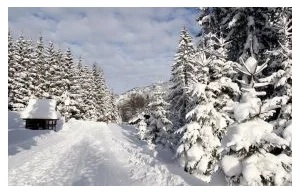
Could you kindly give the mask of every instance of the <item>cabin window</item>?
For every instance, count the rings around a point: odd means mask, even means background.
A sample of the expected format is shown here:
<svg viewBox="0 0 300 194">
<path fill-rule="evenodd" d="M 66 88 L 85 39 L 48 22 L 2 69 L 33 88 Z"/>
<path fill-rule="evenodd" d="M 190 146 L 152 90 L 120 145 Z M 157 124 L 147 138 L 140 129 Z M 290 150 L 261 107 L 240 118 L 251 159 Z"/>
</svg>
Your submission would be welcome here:
<svg viewBox="0 0 300 194">
<path fill-rule="evenodd" d="M 35 129 L 52 129 L 50 130 L 56 129 L 56 120 L 51 120 L 35 119 L 30 119 L 26 120 L 26 128 Z"/>
</svg>

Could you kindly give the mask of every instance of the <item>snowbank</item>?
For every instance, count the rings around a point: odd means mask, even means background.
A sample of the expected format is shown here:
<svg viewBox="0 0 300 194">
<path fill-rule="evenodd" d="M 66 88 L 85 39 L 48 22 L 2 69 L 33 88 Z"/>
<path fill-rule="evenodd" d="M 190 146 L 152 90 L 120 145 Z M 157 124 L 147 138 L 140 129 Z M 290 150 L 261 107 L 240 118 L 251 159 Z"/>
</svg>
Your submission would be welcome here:
<svg viewBox="0 0 300 194">
<path fill-rule="evenodd" d="M 8 111 L 8 129 L 17 128 L 24 127 L 24 122 L 20 117 L 20 113 L 18 112 L 12 111 Z"/>
</svg>

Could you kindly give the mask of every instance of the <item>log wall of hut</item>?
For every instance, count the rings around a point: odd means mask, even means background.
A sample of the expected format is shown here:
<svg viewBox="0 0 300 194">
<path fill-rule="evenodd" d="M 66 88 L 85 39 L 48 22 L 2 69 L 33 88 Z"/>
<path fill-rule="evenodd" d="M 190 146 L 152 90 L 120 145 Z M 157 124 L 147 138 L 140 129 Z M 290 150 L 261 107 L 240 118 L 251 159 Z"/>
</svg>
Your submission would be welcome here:
<svg viewBox="0 0 300 194">
<path fill-rule="evenodd" d="M 42 129 L 56 130 L 56 126 L 57 120 L 55 119 L 25 119 L 26 123 L 25 127 L 29 129 L 37 130 Z"/>
</svg>

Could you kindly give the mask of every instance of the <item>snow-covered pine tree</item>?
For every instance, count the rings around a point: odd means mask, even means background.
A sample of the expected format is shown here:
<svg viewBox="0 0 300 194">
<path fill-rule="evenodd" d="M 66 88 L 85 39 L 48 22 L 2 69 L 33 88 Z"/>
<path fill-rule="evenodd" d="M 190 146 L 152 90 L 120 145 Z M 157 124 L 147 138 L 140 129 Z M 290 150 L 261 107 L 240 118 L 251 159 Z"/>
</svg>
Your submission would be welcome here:
<svg viewBox="0 0 300 194">
<path fill-rule="evenodd" d="M 114 93 L 112 92 L 111 96 L 111 100 L 113 108 L 113 121 L 117 123 L 121 123 L 121 119 L 118 108 L 116 102 L 116 97 Z"/>
<path fill-rule="evenodd" d="M 53 43 L 51 42 L 49 42 L 49 44 L 47 48 L 46 49 L 46 61 L 50 68 L 49 69 L 49 75 L 50 73 L 49 80 L 49 88 L 50 86 L 49 95 L 50 93 L 49 98 L 54 99 L 58 101 L 60 100 L 60 96 L 61 96 L 63 92 L 61 86 L 62 88 L 62 82 L 61 78 L 63 74 L 62 71 L 62 66 L 63 62 L 62 51 L 60 50 L 56 50 Z"/>
<path fill-rule="evenodd" d="M 62 70 L 62 77 L 61 75 L 62 84 L 61 86 L 63 91 L 60 102 L 60 111 L 62 115 L 63 116 L 64 116 L 66 121 L 68 121 L 69 120 L 71 115 L 69 111 L 70 101 L 70 90 L 72 85 L 73 73 L 72 75 L 74 65 L 73 60 L 72 54 L 70 49 L 68 48 L 66 52 L 63 56 L 63 61 L 62 59 L 63 64 L 61 64 Z"/>
<path fill-rule="evenodd" d="M 64 70 L 65 58 L 63 53 L 61 49 L 58 49 L 56 52 L 56 59 L 57 63 L 56 65 L 52 67 L 54 71 L 54 75 L 52 76 L 52 80 L 50 83 L 51 90 L 50 91 L 52 96 L 56 101 L 57 99 L 57 107 L 58 111 L 62 112 L 64 108 L 64 100 L 62 97 L 65 91 L 65 83 L 63 78 L 64 74 Z"/>
<path fill-rule="evenodd" d="M 247 60 L 240 65 L 237 65 L 237 69 L 242 73 L 245 74 L 242 84 L 242 89 L 244 92 L 239 103 L 232 108 L 236 122 L 229 127 L 226 136 L 223 138 L 222 143 L 225 154 L 222 159 L 221 165 L 229 185 L 290 185 L 292 180 L 291 178 L 292 158 L 279 151 L 283 149 L 289 145 L 288 141 L 280 137 L 273 132 L 273 126 L 265 121 L 259 118 L 262 110 L 261 104 L 261 99 L 256 96 L 266 95 L 266 91 L 256 91 L 255 88 L 264 86 L 269 83 L 261 83 L 258 81 L 258 77 L 261 72 L 267 65 L 268 60 L 263 64 L 259 66 L 257 60 L 251 55 Z"/>
<path fill-rule="evenodd" d="M 82 69 L 81 75 L 83 80 L 81 84 L 82 90 L 83 90 L 82 97 L 83 104 L 82 108 L 83 114 L 83 118 L 86 120 L 97 120 L 96 113 L 97 112 L 94 99 L 93 93 L 94 89 L 93 84 L 94 80 L 92 71 L 91 71 L 87 65 L 84 65 L 84 67 Z"/>
<path fill-rule="evenodd" d="M 38 73 L 37 78 L 33 80 L 33 86 L 35 89 L 35 91 L 34 96 L 38 98 L 48 97 L 49 95 L 49 83 L 47 79 L 48 79 L 49 75 L 49 67 L 47 63 L 46 62 L 46 53 L 44 47 L 43 37 L 41 36 L 40 36 L 37 42 L 36 48 L 35 51 L 35 64 L 38 70 L 37 73 Z"/>
<path fill-rule="evenodd" d="M 194 59 L 194 63 L 200 62 L 202 64 L 207 64 L 208 72 L 206 79 L 207 79 L 211 89 L 215 91 L 214 92 L 216 101 L 215 100 L 214 107 L 220 112 L 222 112 L 223 116 L 227 118 L 227 123 L 231 122 L 229 117 L 225 116 L 228 114 L 221 110 L 229 103 L 231 103 L 239 97 L 240 93 L 239 86 L 235 83 L 237 78 L 237 73 L 234 69 L 234 63 L 227 60 L 228 55 L 228 51 L 226 47 L 228 43 L 224 38 L 210 32 L 209 34 L 203 34 L 202 38 L 203 42 L 198 45 L 199 52 L 195 55 Z M 201 72 L 198 72 L 198 77 L 200 74 L 200 78 L 196 79 L 200 80 L 204 79 Z M 199 67 L 201 68 L 201 64 Z"/>
<path fill-rule="evenodd" d="M 29 100 L 30 95 L 29 84 L 28 70 L 30 59 L 30 54 L 28 48 L 28 41 L 24 39 L 24 38 L 23 34 L 21 34 L 18 39 L 16 43 L 16 51 L 14 56 L 15 64 L 13 68 L 15 72 L 14 71 L 13 78 L 13 87 L 11 88 L 10 95 L 10 101 L 9 106 L 12 111 L 19 111 L 23 109 L 27 104 Z"/>
<path fill-rule="evenodd" d="M 58 100 L 57 99 L 56 90 L 57 90 L 56 85 L 57 84 L 56 81 L 57 81 L 61 78 L 60 77 L 58 74 L 60 73 L 59 65 L 57 59 L 58 52 L 56 51 L 54 47 L 54 43 L 50 41 L 48 45 L 45 50 L 45 59 L 46 63 L 49 68 L 49 73 L 47 81 L 49 82 L 49 98 Z"/>
<path fill-rule="evenodd" d="M 268 76 L 261 79 L 261 81 L 268 82 L 269 86 L 267 92 L 266 99 L 263 101 L 261 118 L 268 121 L 271 121 L 275 128 L 275 132 L 289 141 L 291 147 L 291 137 L 292 133 L 291 129 L 292 123 L 292 8 L 278 8 L 277 11 L 278 14 L 274 23 L 274 29 L 278 32 L 278 37 L 279 46 L 268 52 L 267 53 L 270 58 L 271 64 L 265 69 L 264 73 Z"/>
<path fill-rule="evenodd" d="M 177 151 L 177 155 L 180 159 L 181 164 L 187 172 L 194 174 L 204 181 L 209 182 L 213 173 L 217 168 L 217 164 L 220 158 L 217 152 L 222 138 L 226 131 L 226 127 L 233 121 L 225 112 L 223 109 L 228 102 L 232 102 L 232 99 L 237 98 L 240 92 L 238 85 L 232 81 L 236 73 L 233 69 L 233 62 L 227 62 L 226 60 L 227 54 L 225 46 L 227 44 L 223 38 L 212 33 L 205 35 L 203 35 L 201 43 L 198 47 L 197 51 L 193 56 L 190 61 L 196 68 L 196 73 L 194 76 L 197 83 L 188 87 L 187 93 L 192 97 L 190 101 L 190 107 L 191 111 L 187 113 L 186 118 L 187 124 L 180 129 L 176 133 L 181 134 L 181 137 Z"/>
<path fill-rule="evenodd" d="M 83 118 L 81 117 L 82 103 L 83 105 L 82 94 L 83 92 L 81 84 L 81 68 L 81 58 L 79 58 L 78 64 L 74 64 L 76 63 L 72 62 L 70 67 L 71 68 L 70 72 L 71 74 L 70 81 L 69 98 L 70 96 L 69 113 L 69 117 L 72 118 L 79 119 Z"/>
<path fill-rule="evenodd" d="M 202 33 L 207 34 L 210 32 L 217 34 L 219 36 L 223 36 L 225 40 L 229 42 L 228 47 L 228 54 L 229 60 L 237 62 L 241 56 L 245 61 L 248 57 L 247 52 L 252 50 L 254 57 L 259 58 L 262 63 L 265 59 L 264 52 L 278 44 L 276 40 L 277 36 L 275 31 L 272 28 L 272 20 L 275 16 L 277 8 L 259 7 L 253 7 L 227 8 L 215 7 L 213 8 L 204 8 L 200 11 L 200 15 L 197 19 L 202 28 Z M 254 49 L 250 49 L 251 46 Z"/>
<path fill-rule="evenodd" d="M 15 86 L 15 82 L 14 78 L 16 70 L 15 68 L 16 64 L 15 56 L 16 54 L 16 50 L 12 35 L 11 36 L 11 32 L 9 29 L 8 36 L 8 99 L 8 109 L 11 110 L 12 110 L 11 103 L 12 105 L 11 98 L 11 92 Z"/>
<path fill-rule="evenodd" d="M 168 98 L 170 103 L 170 118 L 172 122 L 175 130 L 177 129 L 185 124 L 185 116 L 188 110 L 189 96 L 186 92 L 186 87 L 193 83 L 192 75 L 194 71 L 193 64 L 190 63 L 190 59 L 194 52 L 194 48 L 192 42 L 192 38 L 185 27 L 180 34 L 180 38 L 177 52 L 176 52 L 173 65 L 172 66 L 172 70 L 171 81 L 172 85 L 170 88 L 170 93 Z"/>
<path fill-rule="evenodd" d="M 216 94 L 220 93 L 222 86 L 222 82 L 210 82 L 209 76 L 211 59 L 207 59 L 204 52 L 199 52 L 195 58 L 198 62 L 199 69 L 198 76 L 198 83 L 191 87 L 190 94 L 194 99 L 193 100 L 192 110 L 186 114 L 187 124 L 175 132 L 181 134 L 181 138 L 177 150 L 177 155 L 179 158 L 181 164 L 185 169 L 188 172 L 195 175 L 205 182 L 210 182 L 211 176 L 216 169 L 216 165 L 218 161 L 219 157 L 217 153 L 217 150 L 220 145 L 220 139 L 224 133 L 225 128 L 227 125 L 226 120 L 226 116 L 220 112 L 221 108 L 215 105 L 218 102 Z M 228 80 L 224 80 L 226 86 Z"/>
<path fill-rule="evenodd" d="M 120 120 L 119 116 L 118 109 L 115 103 L 115 97 L 113 93 L 114 92 L 109 92 L 110 100 L 111 107 L 110 120 L 112 122 L 117 122 L 117 124 Z"/>
<path fill-rule="evenodd" d="M 28 69 L 28 87 L 30 91 L 30 98 L 34 98 L 35 90 L 36 92 L 35 82 L 38 78 L 38 76 L 40 73 L 37 66 L 36 65 L 36 61 L 35 48 L 32 40 L 29 40 L 27 41 L 28 45 L 27 49 L 29 54 L 28 58 L 29 60 L 27 71 Z"/>
<path fill-rule="evenodd" d="M 281 111 L 279 105 L 292 103 L 286 99 L 287 93 L 291 92 L 291 85 L 287 84 L 286 89 L 278 84 L 278 89 L 274 86 L 280 81 L 287 83 L 291 83 L 291 69 L 282 67 L 288 63 L 282 63 L 283 55 L 279 55 L 282 42 L 278 41 L 283 34 L 287 34 L 291 35 L 291 21 L 285 20 L 285 25 L 280 25 L 280 16 L 285 15 L 282 10 L 286 10 L 290 14 L 289 18 L 291 19 L 291 8 L 203 8 L 198 20 L 202 28 L 202 35 L 212 33 L 222 37 L 229 44 L 225 47 L 228 51 L 228 59 L 234 61 L 240 60 L 241 65 L 236 65 L 241 73 L 242 80 L 238 80 L 241 84 L 244 92 L 239 103 L 233 107 L 235 123 L 228 128 L 228 132 L 224 138 L 222 143 L 225 148 L 226 155 L 222 158 L 222 167 L 227 177 L 230 184 L 257 185 L 281 185 L 291 184 L 291 158 L 285 154 L 291 154 L 291 132 L 291 123 L 287 118 L 292 118 L 288 116 L 281 120 L 282 127 L 278 127 L 277 122 Z M 288 105 L 284 112 L 291 113 L 291 106 Z M 272 123 L 275 127 L 273 132 L 273 126 L 260 118 L 273 122 Z M 269 59 L 270 57 L 271 65 L 266 68 Z M 281 133 L 282 138 L 276 135 L 274 132 Z M 258 76 L 264 77 L 258 80 Z M 291 41 L 291 37 L 286 39 Z M 259 67 L 258 64 L 264 64 Z M 263 105 L 260 104 L 263 99 Z M 285 90 L 290 92 L 282 92 Z M 267 166 L 263 164 L 271 164 Z"/>
<path fill-rule="evenodd" d="M 97 91 L 97 103 L 99 108 L 97 111 L 100 113 L 98 118 L 97 120 L 99 121 L 108 122 L 110 119 L 112 108 L 109 92 L 107 88 L 105 80 L 103 71 L 101 67 L 98 67 L 98 75 L 99 83 Z"/>
<path fill-rule="evenodd" d="M 102 81 L 100 77 L 100 69 L 96 62 L 95 64 L 94 62 L 92 69 L 93 81 L 93 94 L 92 92 L 93 99 L 94 103 L 95 101 L 96 115 L 96 119 L 99 120 L 103 115 L 102 111 L 101 111 L 103 104 L 103 100 L 100 92 L 98 91 L 101 90 L 101 81 Z"/>
<path fill-rule="evenodd" d="M 150 120 L 149 125 L 147 131 L 147 138 L 151 140 L 155 144 L 164 146 L 167 145 L 169 136 L 170 133 L 172 128 L 172 124 L 170 120 L 168 120 L 168 111 L 167 109 L 169 105 L 164 99 L 164 96 L 165 92 L 163 91 L 161 86 L 157 85 L 154 86 L 154 87 L 152 96 L 148 108 L 150 115 Z"/>
</svg>

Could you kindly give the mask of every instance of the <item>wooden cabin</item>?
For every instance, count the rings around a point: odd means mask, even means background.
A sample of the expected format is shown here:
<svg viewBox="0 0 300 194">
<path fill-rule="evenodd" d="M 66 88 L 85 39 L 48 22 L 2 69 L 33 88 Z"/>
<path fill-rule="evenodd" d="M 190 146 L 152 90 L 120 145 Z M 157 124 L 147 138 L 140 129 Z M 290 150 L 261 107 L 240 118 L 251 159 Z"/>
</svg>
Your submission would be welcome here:
<svg viewBox="0 0 300 194">
<path fill-rule="evenodd" d="M 56 107 L 56 101 L 53 99 L 30 99 L 28 105 L 25 109 L 21 114 L 21 118 L 26 121 L 25 122 L 25 128 L 36 130 L 56 130 L 57 121 L 61 116 Z"/>
</svg>

